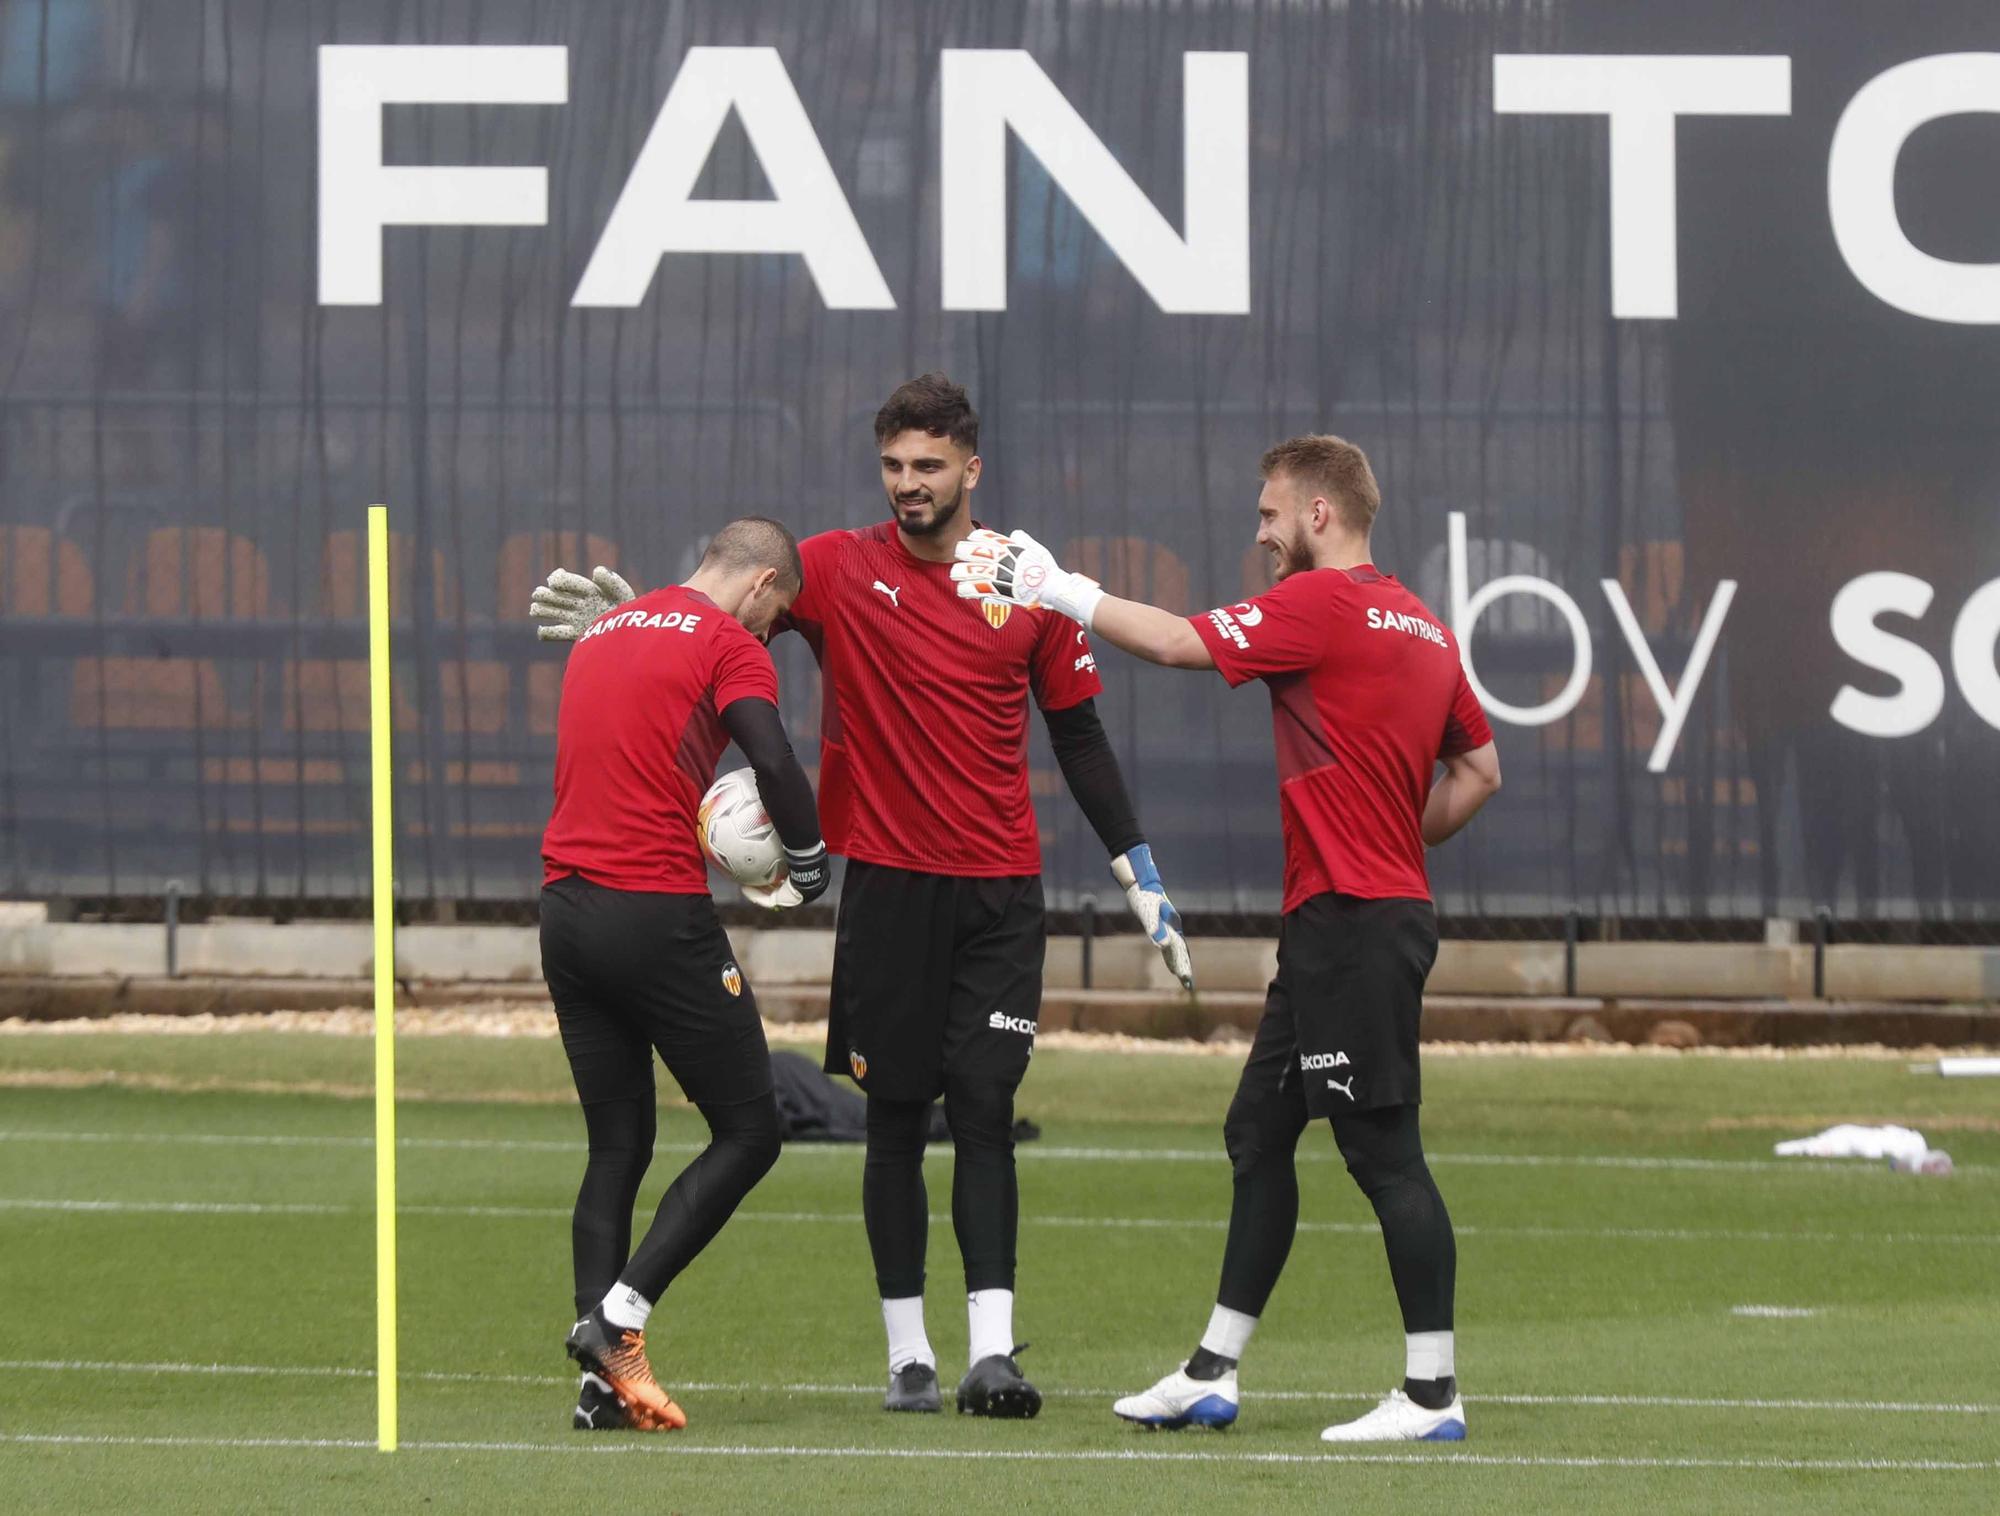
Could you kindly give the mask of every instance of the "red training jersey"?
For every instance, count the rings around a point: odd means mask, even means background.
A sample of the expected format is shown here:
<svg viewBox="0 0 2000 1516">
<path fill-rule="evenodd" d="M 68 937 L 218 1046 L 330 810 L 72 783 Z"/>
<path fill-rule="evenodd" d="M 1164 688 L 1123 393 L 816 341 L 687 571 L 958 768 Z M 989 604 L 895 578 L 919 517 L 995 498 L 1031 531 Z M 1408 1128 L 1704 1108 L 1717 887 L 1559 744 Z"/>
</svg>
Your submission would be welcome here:
<svg viewBox="0 0 2000 1516">
<path fill-rule="evenodd" d="M 729 741 L 719 714 L 738 698 L 755 697 L 777 703 L 779 683 L 767 648 L 741 624 L 697 591 L 674 585 L 641 596 L 592 623 L 568 656 L 558 717 L 554 808 L 543 841 L 545 883 L 574 874 L 606 887 L 650 893 L 708 894 L 707 870 L 695 828 L 699 802 Z"/>
<path fill-rule="evenodd" d="M 804 588 L 789 612 L 789 624 L 811 644 L 823 673 L 820 814 L 828 849 L 851 859 L 914 871 L 968 877 L 1036 875 L 1043 865 L 1027 776 L 1028 696 L 1049 712 L 1073 707 L 1102 690 L 1089 641 L 1076 623 L 1056 613 L 986 605 L 958 597 L 948 564 L 920 560 L 903 546 L 892 522 L 868 528 L 825 532 L 803 541 Z"/>
<path fill-rule="evenodd" d="M 1189 618 L 1231 687 L 1262 677 L 1272 700 L 1285 861 L 1283 910 L 1289 912 L 1313 895 L 1330 890 L 1362 898 L 1430 898 L 1420 823 L 1437 761 L 1491 742 L 1492 732 L 1466 677 L 1455 639 L 1420 601 L 1394 578 L 1363 566 L 1294 573 L 1254 599 Z"/>
</svg>

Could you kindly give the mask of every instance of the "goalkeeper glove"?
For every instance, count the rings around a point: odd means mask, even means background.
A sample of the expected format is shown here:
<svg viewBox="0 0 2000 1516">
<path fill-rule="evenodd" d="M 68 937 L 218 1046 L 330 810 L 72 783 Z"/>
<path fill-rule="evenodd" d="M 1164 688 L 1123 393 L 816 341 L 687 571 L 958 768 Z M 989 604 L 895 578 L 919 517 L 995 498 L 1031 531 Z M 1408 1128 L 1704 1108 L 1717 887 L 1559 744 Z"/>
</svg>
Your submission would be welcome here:
<svg viewBox="0 0 2000 1516">
<path fill-rule="evenodd" d="M 1027 608 L 1047 607 L 1088 627 L 1105 593 L 1096 580 L 1062 569 L 1051 552 L 1022 530 L 1007 536 L 981 528 L 956 545 L 952 575 L 959 597 Z"/>
<path fill-rule="evenodd" d="M 531 595 L 530 619 L 550 623 L 537 628 L 538 639 L 545 641 L 573 642 L 579 639 L 592 623 L 612 609 L 637 597 L 631 585 L 612 569 L 599 565 L 588 579 L 560 567 L 551 572 L 545 585 L 536 588 Z"/>
<path fill-rule="evenodd" d="M 1130 907 L 1153 944 L 1159 949 L 1168 969 L 1191 995 L 1195 989 L 1190 953 L 1182 931 L 1181 916 L 1167 896 L 1148 844 L 1142 843 L 1111 860 L 1110 869 L 1115 880 L 1124 888 Z"/>
<path fill-rule="evenodd" d="M 805 852 L 795 852 L 787 847 L 788 875 L 768 886 L 742 886 L 743 894 L 753 903 L 770 910 L 784 910 L 808 903 L 826 892 L 830 881 L 830 865 L 826 847 L 822 843 Z"/>
</svg>

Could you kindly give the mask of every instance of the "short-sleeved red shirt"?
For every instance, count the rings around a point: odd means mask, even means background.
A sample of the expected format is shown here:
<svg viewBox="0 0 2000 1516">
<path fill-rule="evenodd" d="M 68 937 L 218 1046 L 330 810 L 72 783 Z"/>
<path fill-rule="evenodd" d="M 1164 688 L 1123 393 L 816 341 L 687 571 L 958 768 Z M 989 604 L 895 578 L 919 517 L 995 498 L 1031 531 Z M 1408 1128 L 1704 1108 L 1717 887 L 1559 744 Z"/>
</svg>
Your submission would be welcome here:
<svg viewBox="0 0 2000 1516">
<path fill-rule="evenodd" d="M 1484 746 L 1493 735 L 1464 672 L 1455 638 L 1419 600 L 1393 578 L 1366 566 L 1296 572 L 1255 598 L 1189 618 L 1232 687 L 1262 677 L 1272 701 L 1285 857 L 1283 910 L 1290 912 L 1310 896 L 1329 891 L 1365 898 L 1430 898 L 1420 823 L 1437 761 Z"/>
<path fill-rule="evenodd" d="M 707 894 L 707 871 L 695 828 L 699 802 L 729 741 L 719 714 L 738 698 L 755 697 L 777 703 L 778 683 L 768 649 L 740 623 L 698 592 L 674 585 L 645 594 L 593 623 L 568 655 L 558 719 L 554 809 L 542 842 L 546 882 L 574 874 L 612 888 L 650 893 Z"/>
<path fill-rule="evenodd" d="M 988 606 L 958 597 L 948 564 L 918 559 L 903 546 L 891 522 L 819 534 L 801 543 L 805 583 L 787 622 L 811 644 L 823 673 L 820 814 L 829 850 L 851 859 L 915 871 L 967 877 L 1005 877 L 1039 873 L 1043 865 L 1027 776 L 1028 698 L 1048 712 L 1073 707 L 1102 690 L 1086 635 L 1071 620 L 1050 612 Z"/>
</svg>

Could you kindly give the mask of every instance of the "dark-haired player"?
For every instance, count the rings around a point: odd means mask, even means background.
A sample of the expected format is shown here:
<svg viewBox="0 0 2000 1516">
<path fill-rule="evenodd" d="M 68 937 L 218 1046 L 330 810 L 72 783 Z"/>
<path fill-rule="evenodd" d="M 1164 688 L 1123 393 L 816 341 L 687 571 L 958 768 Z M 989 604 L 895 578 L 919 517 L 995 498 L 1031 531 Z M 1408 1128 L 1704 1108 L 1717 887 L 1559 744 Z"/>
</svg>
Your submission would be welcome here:
<svg viewBox="0 0 2000 1516">
<path fill-rule="evenodd" d="M 1328 1442 L 1463 1439 L 1466 1425 L 1454 1368 L 1455 1241 L 1447 1212 L 1424 1159 L 1419 1130 L 1419 1027 L 1423 985 L 1438 948 L 1424 853 L 1459 831 L 1501 786 L 1496 749 L 1450 633 L 1415 596 L 1371 564 L 1370 534 L 1381 496 L 1362 450 L 1334 436 L 1305 436 L 1276 446 L 1263 456 L 1257 541 L 1275 556 L 1278 582 L 1268 593 L 1191 618 L 1107 595 L 1092 580 L 1065 571 L 1027 535 L 977 534 L 958 548 L 960 593 L 1003 604 L 1037 604 L 1064 613 L 1109 642 L 1159 665 L 1219 671 L 1232 686 L 1262 678 L 1272 701 L 1286 867 L 1278 971 L 1223 1131 L 1234 1170 L 1233 1202 L 1216 1306 L 1198 1348 L 1176 1372 L 1113 1407 L 1120 1417 L 1153 1427 L 1228 1426 L 1238 1415 L 1237 1363 L 1286 1261 L 1297 1223 L 1296 1145 L 1310 1120 L 1329 1117 L 1338 1150 L 1377 1214 L 1406 1333 L 1406 1379 L 1371 1413 L 1322 1432 Z"/>
<path fill-rule="evenodd" d="M 1028 697 L 1040 706 L 1067 785 L 1112 857 L 1112 872 L 1173 973 L 1191 987 L 1188 953 L 1093 702 L 1101 687 L 1086 635 L 1061 616 L 961 600 L 951 581 L 955 547 L 975 529 L 967 501 L 979 481 L 978 419 L 962 388 L 937 373 L 900 385 L 877 414 L 874 427 L 890 519 L 862 529 L 824 532 L 802 543 L 807 584 L 787 619 L 811 644 L 825 677 L 820 796 L 830 849 L 848 858 L 838 919 L 826 1068 L 849 1073 L 868 1095 L 863 1210 L 889 1343 L 888 1410 L 937 1411 L 942 1403 L 922 1309 L 929 1210 L 922 1168 L 930 1103 L 941 1094 L 955 1149 L 952 1212 L 968 1293 L 970 1363 L 957 1391 L 960 1411 L 1007 1418 L 1036 1415 L 1042 1398 L 1018 1369 L 1012 1319 L 1018 1208 L 1012 1137 L 1014 1094 L 1028 1064 L 1040 1007 L 1044 943 L 1041 861 L 1026 764 Z M 568 638 L 631 589 L 602 569 L 590 581 L 560 571 L 534 596 L 544 638 Z M 963 823 L 970 805 L 987 821 L 973 833 Z"/>
<path fill-rule="evenodd" d="M 732 739 L 748 759 L 790 861 L 788 878 L 750 894 L 771 909 L 802 904 L 825 891 L 830 873 L 811 790 L 778 718 L 776 674 L 763 638 L 801 590 L 800 551 L 785 527 L 750 517 L 723 528 L 688 582 L 643 596 L 589 627 L 569 656 L 558 720 L 554 809 L 544 837 L 545 882 L 540 907 L 542 964 L 588 1129 L 588 1161 L 572 1217 L 576 1320 L 566 1347 L 585 1371 L 575 1425 L 670 1430 L 685 1426 L 686 1416 L 654 1378 L 643 1333 L 662 1292 L 711 1240 L 779 1155 L 781 1129 L 760 1015 L 713 907 L 696 832 L 696 810 L 722 752 Z M 672 1182 L 636 1251 L 630 1239 L 633 1204 L 654 1150 L 654 1051 L 710 1125 L 711 1142 Z"/>
</svg>

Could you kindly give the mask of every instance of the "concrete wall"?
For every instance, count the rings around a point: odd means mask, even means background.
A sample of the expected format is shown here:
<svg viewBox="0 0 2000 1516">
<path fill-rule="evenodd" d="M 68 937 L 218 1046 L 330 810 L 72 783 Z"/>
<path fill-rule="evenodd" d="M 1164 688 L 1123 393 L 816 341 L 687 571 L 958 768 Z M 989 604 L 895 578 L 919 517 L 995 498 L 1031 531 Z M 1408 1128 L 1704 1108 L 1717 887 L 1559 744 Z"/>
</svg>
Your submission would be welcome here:
<svg viewBox="0 0 2000 1516">
<path fill-rule="evenodd" d="M 1804 1000 L 1813 997 L 1813 954 L 1809 945 L 1588 943 L 1577 949 L 1575 993 L 1593 999 L 1664 998 Z M 224 920 L 179 929 L 179 973 L 203 978 L 363 979 L 373 973 L 371 931 L 365 923 L 294 923 Z M 2000 999 L 2000 949 L 1852 945 L 1830 947 L 1825 960 L 1825 996 L 1838 1000 L 1980 1002 Z M 18 910 L 0 916 L 0 977 L 57 979 L 69 977 L 149 978 L 166 973 L 166 933 L 162 926 L 50 923 Z M 397 933 L 397 976 L 407 982 L 531 984 L 540 980 L 537 936 L 530 927 L 417 925 Z M 1564 994 L 1564 951 L 1561 942 L 1449 942 L 1443 944 L 1428 987 L 1434 995 L 1550 997 Z M 834 937 L 830 931 L 737 929 L 731 938 L 753 982 L 770 987 L 824 985 L 830 977 Z M 1276 943 L 1254 939 L 1202 939 L 1193 944 L 1197 977 L 1204 991 L 1259 992 L 1276 970 Z M 1175 987 L 1157 953 L 1137 935 L 1121 934 L 1092 943 L 1092 984 L 1096 989 L 1170 993 Z M 1070 936 L 1049 941 L 1046 974 L 1052 992 L 1082 986 L 1082 943 Z"/>
</svg>

